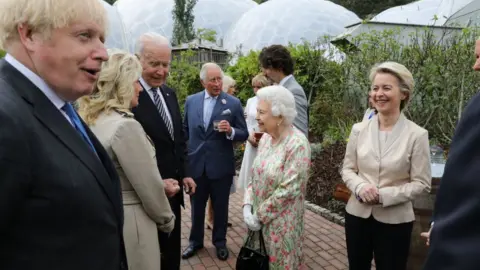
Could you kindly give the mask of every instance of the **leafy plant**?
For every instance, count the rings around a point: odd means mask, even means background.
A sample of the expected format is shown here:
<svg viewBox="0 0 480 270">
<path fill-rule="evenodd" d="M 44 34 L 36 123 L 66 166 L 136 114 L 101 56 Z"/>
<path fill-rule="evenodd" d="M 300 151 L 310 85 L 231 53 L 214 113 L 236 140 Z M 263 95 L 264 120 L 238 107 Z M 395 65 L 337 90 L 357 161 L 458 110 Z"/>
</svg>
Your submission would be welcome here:
<svg viewBox="0 0 480 270">
<path fill-rule="evenodd" d="M 170 74 L 167 80 L 167 84 L 171 87 L 176 90 L 177 95 L 182 113 L 185 101 L 187 96 L 197 92 L 203 90 L 199 77 L 200 69 L 200 63 L 192 62 L 192 58 L 194 60 L 195 52 L 191 50 L 188 50 L 181 53 L 180 56 L 174 58 L 171 64 L 170 70 Z"/>
<path fill-rule="evenodd" d="M 205 40 L 208 41 L 215 43 L 217 34 L 215 30 L 211 29 L 203 28 L 198 28 L 196 32 L 196 37 L 201 40 Z"/>
<path fill-rule="evenodd" d="M 446 147 L 450 144 L 456 123 L 468 101 L 477 91 L 478 74 L 471 70 L 473 49 L 479 31 L 472 29 L 466 29 L 456 34 L 448 32 L 435 36 L 431 29 L 424 28 L 407 38 L 407 46 L 399 42 L 400 29 L 396 29 L 362 34 L 352 39 L 352 46 L 358 49 L 348 51 L 346 59 L 340 63 L 325 58 L 325 53 L 332 49 L 325 45 L 327 40 L 323 37 L 316 42 L 288 46 L 295 63 L 295 77 L 303 87 L 310 103 L 309 116 L 311 140 L 321 142 L 325 140 L 326 145 L 339 141 L 344 142 L 348 138 L 350 126 L 361 120 L 367 107 L 367 96 L 370 88 L 369 71 L 375 64 L 385 61 L 396 61 L 405 65 L 413 74 L 416 84 L 410 103 L 404 111 L 407 117 L 429 131 L 430 139 Z M 186 96 L 202 89 L 198 78 L 199 64 L 193 64 L 186 59 L 193 56 L 193 52 L 188 51 L 172 62 L 171 75 L 168 83 L 177 89 L 181 105 Z M 260 72 L 257 51 L 252 51 L 246 55 L 238 57 L 235 64 L 227 68 L 227 73 L 237 81 L 237 95 L 245 105 L 246 100 L 254 95 L 251 86 L 251 79 Z"/>
<path fill-rule="evenodd" d="M 253 90 L 251 85 L 251 81 L 253 77 L 260 73 L 261 70 L 259 65 L 258 58 L 259 52 L 253 51 L 245 56 L 239 57 L 235 65 L 231 66 L 227 69 L 227 73 L 231 76 L 236 80 L 236 86 L 237 92 L 236 96 L 245 104 L 248 99 L 254 95 Z"/>
<path fill-rule="evenodd" d="M 472 52 L 478 32 L 473 29 L 466 29 L 460 33 L 454 34 L 446 30 L 440 35 L 436 34 L 430 29 L 425 28 L 414 34 L 410 35 L 407 46 L 402 46 L 399 41 L 399 30 L 393 30 L 363 34 L 353 39 L 353 43 L 361 50 L 350 54 L 342 65 L 344 72 L 343 91 L 348 93 L 349 98 L 347 104 L 354 109 L 356 115 L 361 116 L 366 104 L 365 100 L 370 84 L 368 77 L 368 73 L 372 66 L 382 61 L 395 61 L 403 64 L 412 72 L 416 84 L 410 103 L 404 112 L 408 118 L 429 131 L 429 137 L 437 140 L 445 146 L 449 146 L 457 122 L 466 103 L 477 91 L 478 74 L 472 71 Z"/>
<path fill-rule="evenodd" d="M 172 42 L 173 45 L 178 45 L 184 43 L 189 42 L 195 38 L 195 33 L 193 25 L 194 21 L 194 13 L 193 15 L 194 8 L 198 0 L 175 0 L 174 8 L 172 12 L 174 23 Z"/>
</svg>

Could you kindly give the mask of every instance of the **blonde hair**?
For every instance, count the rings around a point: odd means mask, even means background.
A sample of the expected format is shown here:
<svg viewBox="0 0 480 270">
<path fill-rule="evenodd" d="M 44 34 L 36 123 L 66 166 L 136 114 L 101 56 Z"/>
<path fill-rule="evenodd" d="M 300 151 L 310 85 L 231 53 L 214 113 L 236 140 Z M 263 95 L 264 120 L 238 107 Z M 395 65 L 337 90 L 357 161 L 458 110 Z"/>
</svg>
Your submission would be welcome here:
<svg viewBox="0 0 480 270">
<path fill-rule="evenodd" d="M 80 98 L 78 103 L 80 115 L 88 125 L 94 124 L 99 115 L 103 112 L 108 112 L 112 110 L 116 110 L 131 115 L 130 108 L 132 99 L 134 95 L 134 83 L 141 77 L 142 67 L 138 59 L 135 55 L 119 50 L 109 51 L 109 57 L 108 61 L 103 63 L 99 78 L 91 95 Z"/>
<path fill-rule="evenodd" d="M 252 80 L 252 84 L 254 84 L 258 83 L 262 86 L 259 88 L 261 88 L 272 85 L 271 84 L 271 83 L 267 77 L 262 74 L 257 74 Z"/>
<path fill-rule="evenodd" d="M 374 66 L 371 70 L 369 77 L 372 85 L 375 77 L 378 73 L 384 73 L 392 75 L 398 79 L 400 91 L 405 94 L 406 98 L 403 100 L 401 100 L 400 106 L 400 110 L 403 110 L 407 105 L 410 99 L 413 92 L 415 83 L 414 82 L 413 76 L 409 70 L 403 65 L 396 62 L 388 61 Z"/>
<path fill-rule="evenodd" d="M 228 93 L 228 91 L 231 87 L 235 87 L 236 83 L 236 82 L 231 76 L 225 75 L 223 77 L 222 83 L 223 81 L 223 92 Z"/>
<path fill-rule="evenodd" d="M 0 1 L 1 8 L 0 11 L 0 49 L 6 50 L 8 46 L 11 42 L 19 39 L 17 28 L 20 24 L 25 24 L 35 32 L 40 33 L 46 39 L 50 38 L 51 30 L 67 26 L 76 21 L 82 19 L 86 16 L 97 23 L 106 30 L 108 22 L 106 10 L 100 0 L 95 0 L 5 0 Z"/>
</svg>

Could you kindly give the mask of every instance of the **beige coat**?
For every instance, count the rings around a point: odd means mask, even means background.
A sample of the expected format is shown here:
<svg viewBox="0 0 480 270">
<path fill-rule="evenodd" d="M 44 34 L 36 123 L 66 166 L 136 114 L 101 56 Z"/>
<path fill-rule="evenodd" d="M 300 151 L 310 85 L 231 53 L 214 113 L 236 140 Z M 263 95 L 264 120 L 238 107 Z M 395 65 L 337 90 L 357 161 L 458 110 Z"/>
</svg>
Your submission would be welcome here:
<svg viewBox="0 0 480 270">
<path fill-rule="evenodd" d="M 371 120 L 355 124 L 352 129 L 347 146 L 342 171 L 343 180 L 352 193 L 347 205 L 346 210 L 349 214 L 366 219 L 372 215 L 378 221 L 389 224 L 396 224 L 410 222 L 415 219 L 413 210 L 412 201 L 421 193 L 430 191 L 431 183 L 431 174 L 428 132 L 411 121 L 401 114 L 399 119 L 388 136 L 383 151 L 380 151 L 379 142 L 379 133 L 378 116 L 374 116 Z M 373 206 L 359 202 L 354 194 L 362 183 L 370 183 L 378 186 L 381 204 Z"/>
<path fill-rule="evenodd" d="M 141 126 L 132 116 L 115 112 L 107 114 L 101 114 L 91 129 L 101 142 L 113 161 L 121 181 L 124 209 L 124 236 L 129 270 L 160 270 L 160 251 L 157 228 L 164 232 L 171 232 L 174 226 L 175 218 L 164 190 L 164 184 L 157 167 L 154 148 Z"/>
</svg>

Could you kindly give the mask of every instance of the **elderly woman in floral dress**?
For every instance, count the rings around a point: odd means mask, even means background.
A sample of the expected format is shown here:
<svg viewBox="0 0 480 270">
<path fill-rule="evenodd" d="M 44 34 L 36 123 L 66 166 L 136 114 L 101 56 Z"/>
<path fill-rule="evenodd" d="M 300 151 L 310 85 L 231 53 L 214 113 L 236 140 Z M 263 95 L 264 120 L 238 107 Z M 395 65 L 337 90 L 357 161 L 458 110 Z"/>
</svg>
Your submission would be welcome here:
<svg viewBox="0 0 480 270">
<path fill-rule="evenodd" d="M 270 270 L 283 269 L 297 270 L 303 268 L 303 255 L 302 251 L 304 224 L 304 206 L 306 187 L 310 162 L 310 150 L 309 143 L 304 134 L 291 124 L 296 116 L 295 102 L 293 94 L 282 86 L 276 85 L 263 88 L 258 91 L 257 118 L 259 128 L 264 134 L 259 143 L 257 156 L 252 165 L 252 177 L 245 194 L 243 211 L 244 215 L 244 220 L 250 230 L 257 231 L 261 229 L 264 237 L 267 251 L 270 258 Z"/>
</svg>

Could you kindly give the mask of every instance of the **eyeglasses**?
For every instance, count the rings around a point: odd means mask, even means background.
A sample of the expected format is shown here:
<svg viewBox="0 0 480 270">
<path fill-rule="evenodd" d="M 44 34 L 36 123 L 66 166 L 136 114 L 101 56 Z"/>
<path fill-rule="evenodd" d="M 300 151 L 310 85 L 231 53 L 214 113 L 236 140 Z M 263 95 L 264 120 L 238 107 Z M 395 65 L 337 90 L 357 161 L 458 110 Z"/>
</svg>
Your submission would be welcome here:
<svg viewBox="0 0 480 270">
<path fill-rule="evenodd" d="M 215 77 L 208 80 L 208 81 L 212 83 L 221 82 L 222 82 L 222 78 L 220 77 Z"/>
</svg>

